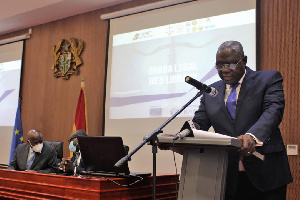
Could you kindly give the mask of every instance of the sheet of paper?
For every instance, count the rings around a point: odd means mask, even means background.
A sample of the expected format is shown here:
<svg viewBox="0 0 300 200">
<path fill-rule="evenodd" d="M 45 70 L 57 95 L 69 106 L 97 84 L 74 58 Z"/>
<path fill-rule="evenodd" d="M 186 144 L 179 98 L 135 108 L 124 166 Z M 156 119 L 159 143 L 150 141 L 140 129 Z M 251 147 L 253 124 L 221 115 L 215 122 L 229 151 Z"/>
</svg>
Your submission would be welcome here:
<svg viewBox="0 0 300 200">
<path fill-rule="evenodd" d="M 217 133 L 205 131 L 201 130 L 193 129 L 192 128 L 195 139 L 196 138 L 208 139 L 210 138 L 214 138 L 218 139 L 216 138 L 223 139 L 229 138 L 238 139 L 235 137 L 233 137 Z"/>
<path fill-rule="evenodd" d="M 193 132 L 195 138 L 209 139 L 213 138 L 218 139 L 224 139 L 229 138 L 238 139 L 235 137 L 233 137 L 217 133 L 213 132 L 204 131 L 202 130 L 193 129 L 192 128 Z M 262 160 L 264 160 L 264 155 L 261 154 L 255 151 L 254 153 L 253 151 L 253 155 Z M 260 146 L 262 145 L 257 145 Z"/>
</svg>

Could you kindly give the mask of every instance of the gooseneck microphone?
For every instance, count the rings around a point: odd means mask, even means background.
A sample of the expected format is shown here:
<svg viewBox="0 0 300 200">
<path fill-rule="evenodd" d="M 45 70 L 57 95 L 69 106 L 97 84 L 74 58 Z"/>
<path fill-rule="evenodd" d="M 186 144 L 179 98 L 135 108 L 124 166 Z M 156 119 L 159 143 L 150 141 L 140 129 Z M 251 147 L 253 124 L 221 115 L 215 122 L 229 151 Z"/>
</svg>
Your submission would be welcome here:
<svg viewBox="0 0 300 200">
<path fill-rule="evenodd" d="M 202 91 L 213 97 L 216 97 L 218 93 L 218 91 L 214 88 L 206 85 L 188 76 L 185 77 L 185 82 L 197 88 L 197 89 Z"/>
<path fill-rule="evenodd" d="M 185 137 L 191 133 L 191 130 L 187 129 L 184 129 L 184 130 L 176 134 L 176 136 L 172 139 L 175 140 L 176 140 L 180 138 L 180 139 Z"/>
<path fill-rule="evenodd" d="M 200 126 L 196 123 L 191 120 L 187 120 L 189 121 L 186 121 L 181 129 L 181 131 L 175 135 L 176 136 L 172 139 L 175 140 L 176 140 L 180 138 L 185 138 L 183 137 L 189 136 L 193 137 L 194 136 L 193 134 L 193 130 L 191 129 L 200 129 Z"/>
<path fill-rule="evenodd" d="M 114 166 L 114 167 L 119 168 L 120 167 L 126 162 L 130 159 L 127 154 L 126 156 L 119 160 Z"/>
</svg>

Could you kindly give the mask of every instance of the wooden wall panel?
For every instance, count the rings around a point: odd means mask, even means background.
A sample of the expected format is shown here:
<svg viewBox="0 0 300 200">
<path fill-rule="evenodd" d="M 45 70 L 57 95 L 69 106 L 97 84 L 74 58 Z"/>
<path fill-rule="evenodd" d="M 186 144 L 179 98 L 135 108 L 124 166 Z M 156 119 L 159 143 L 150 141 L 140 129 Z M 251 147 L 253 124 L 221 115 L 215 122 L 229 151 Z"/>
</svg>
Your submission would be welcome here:
<svg viewBox="0 0 300 200">
<path fill-rule="evenodd" d="M 300 85 L 299 80 L 300 74 L 299 70 L 300 56 L 299 57 L 300 49 L 300 4 L 299 0 L 261 0 L 260 3 L 261 8 L 260 27 L 260 69 L 262 70 L 271 69 L 278 70 L 282 73 L 284 80 L 284 86 L 286 105 L 283 121 L 280 126 L 285 144 L 300 144 L 300 136 L 299 132 L 300 128 L 299 122 L 300 110 L 299 101 L 300 97 L 299 88 Z M 300 167 L 299 156 L 289 156 L 289 160 L 294 180 L 294 182 L 288 186 L 288 198 L 286 199 L 293 200 L 300 199 Z"/>
<path fill-rule="evenodd" d="M 107 21 L 101 21 L 99 17 L 101 12 L 96 11 L 41 25 L 33 28 L 33 35 L 38 37 L 36 41 L 33 37 L 25 45 L 25 57 L 30 58 L 24 62 L 24 66 L 29 68 L 24 75 L 23 84 L 23 88 L 30 88 L 30 92 L 23 90 L 23 106 L 29 110 L 22 114 L 24 125 L 24 133 L 33 127 L 43 130 L 46 139 L 58 140 L 66 142 L 72 130 L 78 97 L 80 89 L 80 84 L 82 77 L 84 78 L 88 113 L 89 131 L 89 135 L 102 135 L 102 117 L 103 93 L 105 69 L 106 45 Z M 82 60 L 84 64 L 79 68 L 80 72 L 78 76 L 72 75 L 68 81 L 61 78 L 54 78 L 51 66 L 54 60 L 51 51 L 51 47 L 57 43 L 60 39 L 69 39 L 72 37 L 80 39 L 85 42 L 85 47 L 81 55 Z M 68 152 L 66 144 L 64 151 Z"/>
<path fill-rule="evenodd" d="M 31 38 L 26 41 L 22 79 L 22 94 L 23 98 L 22 113 L 23 127 L 26 139 L 26 132 L 31 129 L 40 129 L 44 134 L 44 139 L 62 141 L 66 143 L 72 130 L 82 75 L 85 80 L 86 98 L 87 102 L 89 130 L 89 135 L 102 135 L 103 119 L 103 106 L 107 29 L 108 21 L 100 21 L 100 15 L 102 14 L 142 5 L 159 1 L 160 0 L 134 0 L 129 2 L 115 6 L 59 20 L 49 23 L 32 27 L 33 33 Z M 300 37 L 300 11 L 299 0 L 263 0 L 259 1 L 261 9 L 260 20 L 260 56 L 259 70 L 271 69 L 280 71 L 284 78 L 284 86 L 286 101 L 286 107 L 283 121 L 280 125 L 285 144 L 299 144 L 300 139 L 299 128 L 299 117 L 300 111 L 299 102 L 300 96 L 299 89 Z M 54 78 L 51 68 L 54 59 L 51 52 L 51 47 L 61 39 L 69 39 L 71 36 L 85 41 L 85 48 L 81 55 L 84 64 L 80 68 L 80 75 L 72 76 L 67 81 L 60 78 Z M 288 185 L 288 199 L 293 200 L 299 199 L 300 179 L 299 175 L 300 167 L 299 156 L 289 156 L 291 168 L 295 183 Z M 0 36 L 1 39 L 26 33 L 27 29 L 22 30 Z M 64 145 L 64 155 L 68 156 L 68 145 Z"/>
</svg>

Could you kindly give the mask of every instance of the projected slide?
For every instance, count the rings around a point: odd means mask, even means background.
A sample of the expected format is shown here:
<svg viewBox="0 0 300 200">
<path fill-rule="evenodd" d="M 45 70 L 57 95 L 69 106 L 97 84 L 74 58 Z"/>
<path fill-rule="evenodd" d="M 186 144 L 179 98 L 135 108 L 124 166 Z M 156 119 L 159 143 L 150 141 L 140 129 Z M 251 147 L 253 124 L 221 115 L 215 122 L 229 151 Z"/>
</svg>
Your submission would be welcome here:
<svg viewBox="0 0 300 200">
<path fill-rule="evenodd" d="M 1 112 L 0 119 L 0 127 L 1 133 L 6 132 L 1 129 L 5 127 L 10 127 L 13 129 L 18 102 L 19 95 L 20 81 L 22 59 L 23 45 L 23 41 L 8 44 L 0 46 L 0 114 Z"/>
<path fill-rule="evenodd" d="M 110 96 L 109 113 L 109 119 L 150 118 L 170 117 L 193 97 L 195 96 L 198 91 L 184 81 L 186 75 L 194 78 L 208 85 L 220 79 L 215 68 L 215 57 L 218 46 L 223 42 L 227 40 L 234 40 L 238 39 L 245 47 L 245 54 L 249 56 L 249 66 L 255 69 L 255 26 L 255 10 L 249 10 L 240 12 L 210 17 L 157 27 L 149 29 L 114 35 L 113 40 Z M 199 106 L 199 101 L 195 101 L 178 116 L 183 117 L 192 117 Z"/>
<path fill-rule="evenodd" d="M 19 93 L 20 78 L 21 64 L 21 60 L 17 60 L 19 61 L 14 61 L 2 63 L 0 63 L 0 113 L 2 113 L 0 116 L 0 126 L 14 126 L 14 123 L 18 101 Z"/>
<path fill-rule="evenodd" d="M 0 144 L 1 148 L 0 159 L 0 163 L 8 164 L 9 160 L 11 146 L 11 142 L 18 103 L 20 83 L 21 71 L 22 60 L 23 48 L 23 40 L 18 42 L 10 43 L 11 44 L 0 45 L 0 114 Z"/>
</svg>

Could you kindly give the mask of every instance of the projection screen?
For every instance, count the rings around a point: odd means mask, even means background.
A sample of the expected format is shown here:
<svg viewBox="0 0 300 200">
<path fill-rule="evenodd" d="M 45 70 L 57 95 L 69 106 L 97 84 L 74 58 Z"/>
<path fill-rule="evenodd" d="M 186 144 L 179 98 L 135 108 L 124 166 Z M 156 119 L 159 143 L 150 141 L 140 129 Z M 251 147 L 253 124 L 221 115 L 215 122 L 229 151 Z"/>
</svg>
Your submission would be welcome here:
<svg viewBox="0 0 300 200">
<path fill-rule="evenodd" d="M 243 44 L 245 53 L 248 57 L 248 66 L 255 70 L 256 66 L 256 0 L 200 0 L 118 18 L 110 20 L 110 28 L 107 73 L 105 108 L 105 135 L 115 135 L 122 136 L 124 142 L 132 150 L 143 141 L 143 137 L 150 134 L 162 124 L 192 98 L 198 91 L 184 81 L 185 76 L 189 76 L 208 85 L 220 79 L 214 66 L 217 48 L 223 42 L 229 40 L 237 40 Z M 134 155 L 129 163 L 130 169 L 134 171 L 152 171 L 152 151 L 150 146 L 146 145 Z M 174 134 L 180 130 L 185 121 L 192 118 L 200 103 L 200 99 L 197 99 L 163 129 L 163 133 Z M 175 172 L 172 151 L 158 151 L 157 172 L 168 173 Z M 181 166 L 181 156 L 176 154 L 177 166 Z"/>
<path fill-rule="evenodd" d="M 8 164 L 9 160 L 11 143 L 16 112 L 18 104 L 19 93 L 21 73 L 22 60 L 23 46 L 23 40 L 18 42 L 12 43 L 0 46 L 0 114 L 0 147 L 1 145 L 0 162 L 2 164 Z"/>
</svg>

